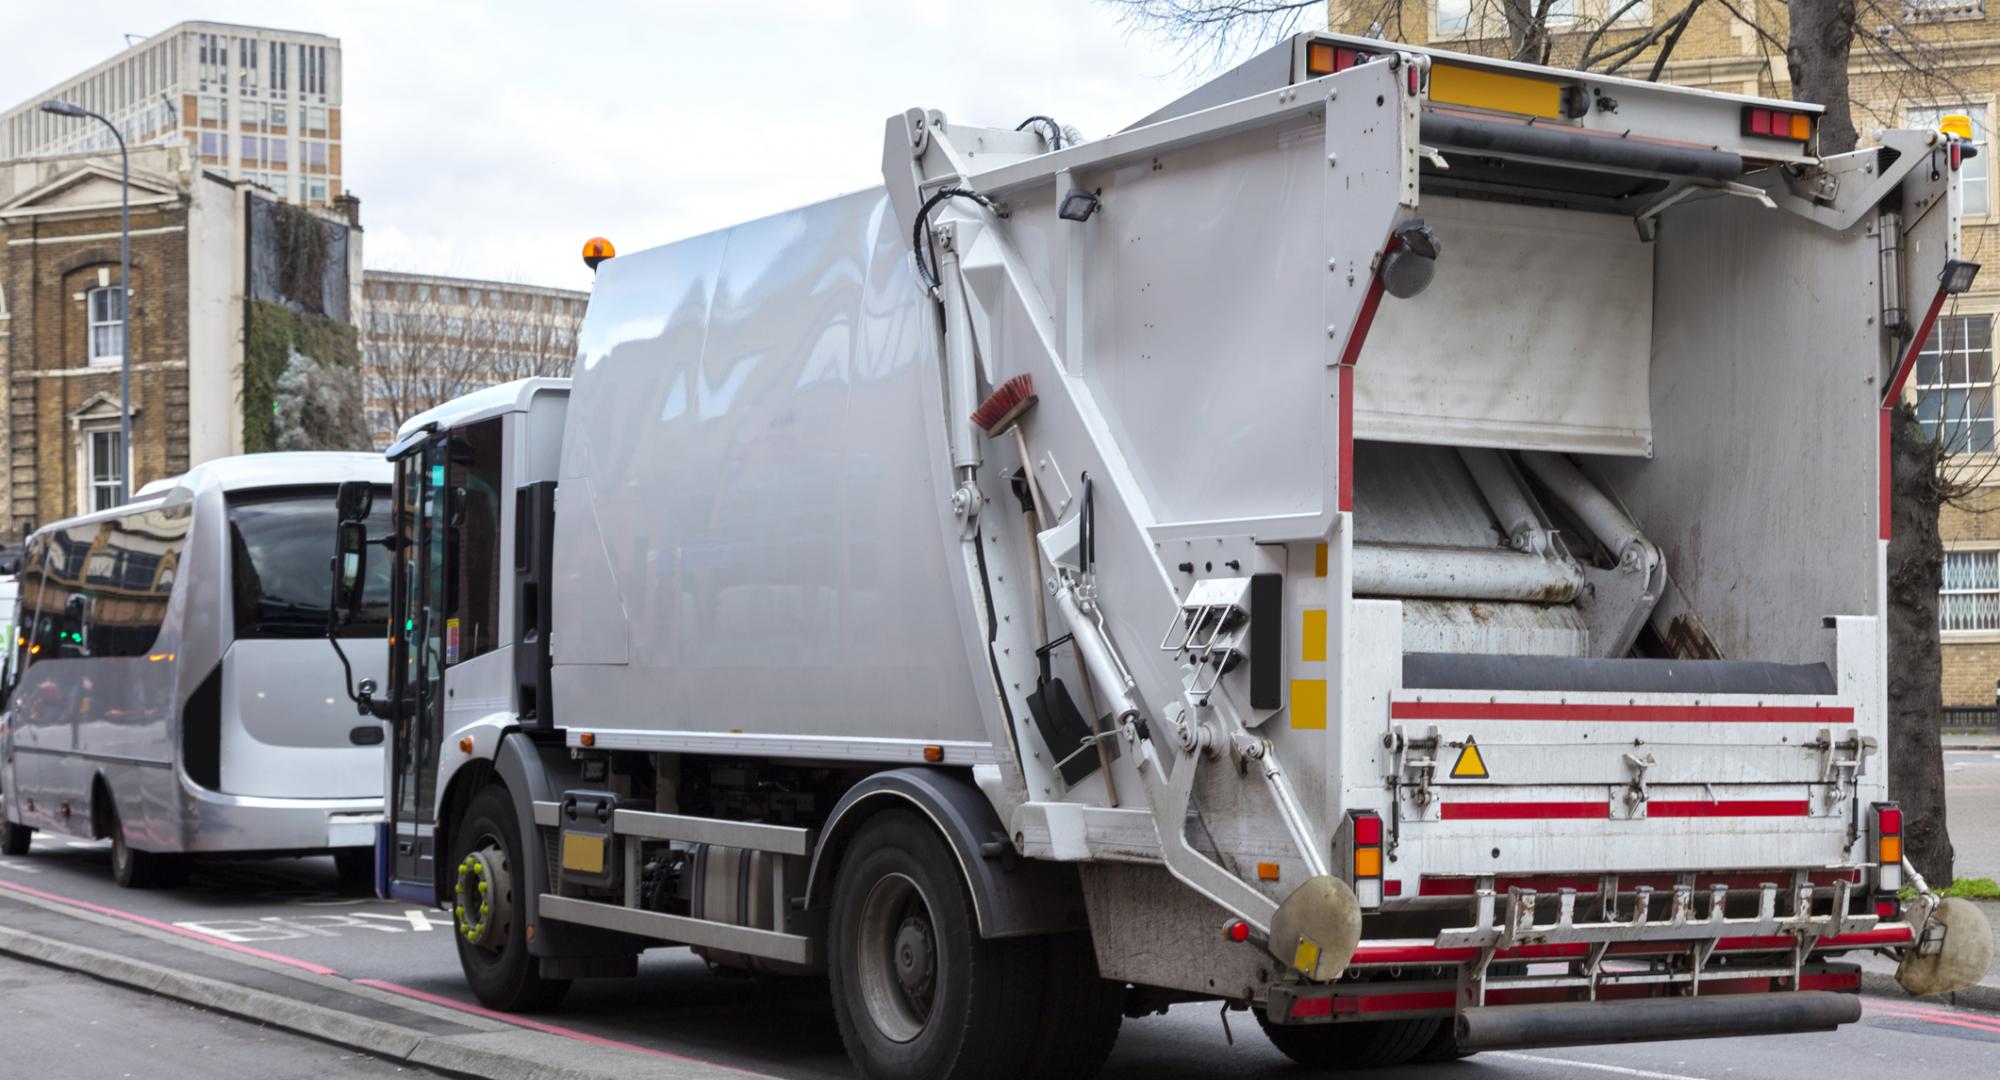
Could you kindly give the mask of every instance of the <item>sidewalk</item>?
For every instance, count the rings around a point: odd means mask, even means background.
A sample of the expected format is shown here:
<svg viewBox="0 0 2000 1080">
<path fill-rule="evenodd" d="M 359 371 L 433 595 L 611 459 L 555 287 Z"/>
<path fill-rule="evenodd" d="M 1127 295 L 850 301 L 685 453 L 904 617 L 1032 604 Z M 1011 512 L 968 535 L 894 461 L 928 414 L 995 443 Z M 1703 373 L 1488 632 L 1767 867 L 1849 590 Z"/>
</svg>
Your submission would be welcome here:
<svg viewBox="0 0 2000 1080">
<path fill-rule="evenodd" d="M 0 957 L 40 964 L 298 1034 L 410 1067 L 483 1080 L 716 1080 L 758 1075 L 671 1054 L 617 1043 L 526 1018 L 505 1016 L 388 984 L 342 978 L 329 970 L 271 955 L 267 960 L 181 938 L 171 931 L 47 903 L 17 891 L 0 891 Z"/>
<path fill-rule="evenodd" d="M 1990 728 L 1966 733 L 1947 733 L 1941 736 L 1942 747 L 1945 752 L 1965 752 L 1988 751 L 2000 752 L 2000 728 Z"/>
</svg>

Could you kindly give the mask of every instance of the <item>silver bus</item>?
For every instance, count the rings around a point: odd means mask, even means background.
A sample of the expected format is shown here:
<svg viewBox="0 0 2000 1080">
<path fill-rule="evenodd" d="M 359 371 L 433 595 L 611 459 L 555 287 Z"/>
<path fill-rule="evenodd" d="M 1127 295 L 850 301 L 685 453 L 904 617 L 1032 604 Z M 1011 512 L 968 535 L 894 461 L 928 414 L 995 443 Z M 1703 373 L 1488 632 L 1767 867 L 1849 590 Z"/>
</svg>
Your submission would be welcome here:
<svg viewBox="0 0 2000 1080">
<path fill-rule="evenodd" d="M 329 662 L 327 601 L 337 484 L 356 480 L 383 485 L 377 533 L 386 532 L 390 468 L 378 454 L 286 453 L 227 457 L 146 487 L 127 505 L 50 524 L 29 536 L 21 558 L 17 627 L 0 686 L 6 701 L 0 716 L 0 850 L 25 855 L 34 830 L 112 841 L 113 878 L 122 886 L 148 885 L 189 855 L 334 853 L 345 885 L 358 892 L 374 886 L 377 829 L 384 820 L 385 755 L 381 724 L 358 719 L 338 666 Z M 357 675 L 382 679 L 386 660 L 387 561 L 363 595 L 362 621 L 340 630 Z"/>
</svg>

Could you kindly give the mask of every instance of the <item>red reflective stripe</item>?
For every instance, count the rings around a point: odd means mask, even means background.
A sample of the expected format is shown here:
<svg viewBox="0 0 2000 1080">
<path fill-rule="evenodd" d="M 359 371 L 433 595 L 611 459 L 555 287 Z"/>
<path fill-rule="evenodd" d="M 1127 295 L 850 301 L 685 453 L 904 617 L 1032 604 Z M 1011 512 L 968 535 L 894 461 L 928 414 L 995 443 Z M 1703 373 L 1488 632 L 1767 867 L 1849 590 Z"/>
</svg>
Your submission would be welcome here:
<svg viewBox="0 0 2000 1080">
<path fill-rule="evenodd" d="M 1387 256 L 1401 245 L 1401 239 L 1392 233 L 1381 252 L 1376 258 L 1369 285 L 1362 304 L 1340 360 L 1341 365 L 1351 367 L 1356 363 L 1362 347 L 1370 331 L 1384 292 L 1384 284 L 1380 275 L 1380 269 Z"/>
<path fill-rule="evenodd" d="M 1294 1002 L 1289 1016 L 1296 1018 L 1309 1018 L 1332 1015 L 1333 1010 L 1333 999 L 1330 997 L 1301 998 Z"/>
<path fill-rule="evenodd" d="M 1883 397 L 1884 408 L 1893 407 L 1900 399 L 1906 383 L 1912 372 L 1918 356 L 1927 342 L 1942 309 L 1949 295 L 1940 287 L 1910 343 L 1900 364 Z"/>
<path fill-rule="evenodd" d="M 1828 973 L 1806 974 L 1801 976 L 1799 990 L 1858 990 L 1861 980 L 1859 972 L 1843 973 Z"/>
<path fill-rule="evenodd" d="M 1571 704 L 1520 702 L 1393 701 L 1392 718 L 1418 720 L 1677 723 L 1776 723 L 1851 724 L 1854 710 L 1843 707 L 1799 706 L 1731 706 Z"/>
<path fill-rule="evenodd" d="M 1440 806 L 1442 820 L 1541 820 L 1564 819 L 1609 819 L 1609 803 L 1601 800 L 1588 802 L 1446 802 Z"/>
<path fill-rule="evenodd" d="M 1647 803 L 1647 816 L 1651 818 L 1696 817 L 1803 817 L 1810 813 L 1810 805 L 1808 800 L 1727 800 L 1714 802 L 1699 800 L 1654 800 Z"/>
<path fill-rule="evenodd" d="M 1907 943 L 1912 940 L 1912 928 L 1907 925 L 1897 925 L 1843 935 L 1834 935 L 1822 938 L 1816 946 L 1821 949 L 1866 947 L 1879 945 Z"/>
<path fill-rule="evenodd" d="M 1348 995 L 1333 999 L 1333 1010 L 1342 1013 L 1373 1013 L 1441 1009 L 1448 1010 L 1453 1008 L 1455 995 L 1451 990 L 1450 991 L 1416 992 Z"/>
</svg>

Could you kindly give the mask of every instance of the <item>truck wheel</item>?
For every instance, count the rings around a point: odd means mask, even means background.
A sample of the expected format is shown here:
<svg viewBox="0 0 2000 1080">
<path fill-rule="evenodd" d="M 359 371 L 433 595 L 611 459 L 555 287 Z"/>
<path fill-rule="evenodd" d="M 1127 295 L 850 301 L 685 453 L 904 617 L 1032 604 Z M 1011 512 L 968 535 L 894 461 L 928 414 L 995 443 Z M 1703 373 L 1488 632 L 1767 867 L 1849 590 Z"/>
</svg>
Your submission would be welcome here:
<svg viewBox="0 0 2000 1080">
<path fill-rule="evenodd" d="M 0 854 L 13 857 L 24 856 L 29 853 L 34 830 L 29 827 L 12 823 L 0 822 Z"/>
<path fill-rule="evenodd" d="M 1042 1004 L 1041 1020 L 1022 1075 L 1050 1080 L 1089 1080 L 1099 1072 L 1111 1052 L 1122 1023 L 1127 988 L 1125 984 L 1100 978 L 1090 933 L 1081 931 L 1045 937 L 1045 972 L 1040 1000 Z"/>
<path fill-rule="evenodd" d="M 1040 1026 L 1044 942 L 1036 939 L 981 939 L 972 900 L 951 850 L 933 828 L 912 814 L 891 810 L 868 820 L 843 857 L 834 883 L 827 952 L 833 1006 L 844 1044 L 859 1073 L 870 1080 L 1000 1080 L 1029 1075 L 1023 1066 Z"/>
<path fill-rule="evenodd" d="M 459 825 L 454 828 L 449 872 L 453 886 L 454 935 L 463 972 L 476 997 L 486 1006 L 504 1011 L 531 1012 L 554 1008 L 568 992 L 570 981 L 543 978 L 538 960 L 527 949 L 524 902 L 514 869 L 527 865 L 511 799 L 504 788 L 494 784 L 476 793 Z"/>
<path fill-rule="evenodd" d="M 159 875 L 160 859 L 153 854 L 133 849 L 128 842 L 115 806 L 109 808 L 112 841 L 112 875 L 115 883 L 122 888 L 146 888 L 154 885 Z"/>
<path fill-rule="evenodd" d="M 1441 1022 L 1434 1018 L 1355 1022 L 1309 1025 L 1274 1025 L 1261 1010 L 1256 1011 L 1260 1026 L 1273 1045 L 1296 1063 L 1307 1068 L 1330 1071 L 1385 1067 L 1407 1063 L 1426 1051 Z"/>
</svg>

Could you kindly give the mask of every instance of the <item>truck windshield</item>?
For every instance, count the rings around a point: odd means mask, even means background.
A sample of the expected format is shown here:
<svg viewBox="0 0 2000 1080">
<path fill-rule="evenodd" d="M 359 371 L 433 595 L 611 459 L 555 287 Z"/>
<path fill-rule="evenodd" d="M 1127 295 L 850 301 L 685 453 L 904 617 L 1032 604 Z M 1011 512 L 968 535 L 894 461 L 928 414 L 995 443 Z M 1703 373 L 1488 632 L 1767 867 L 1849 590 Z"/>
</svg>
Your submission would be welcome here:
<svg viewBox="0 0 2000 1080">
<path fill-rule="evenodd" d="M 230 497 L 228 508 L 236 638 L 317 638 L 326 632 L 329 592 L 329 565 L 334 553 L 336 508 L 332 489 L 248 493 Z M 389 597 L 389 558 L 379 555 L 370 562 L 359 619 L 344 626 L 339 635 L 353 639 L 385 636 Z M 389 526 L 389 500 L 386 486 L 378 493 L 368 525 L 370 537 L 385 535 Z"/>
</svg>

